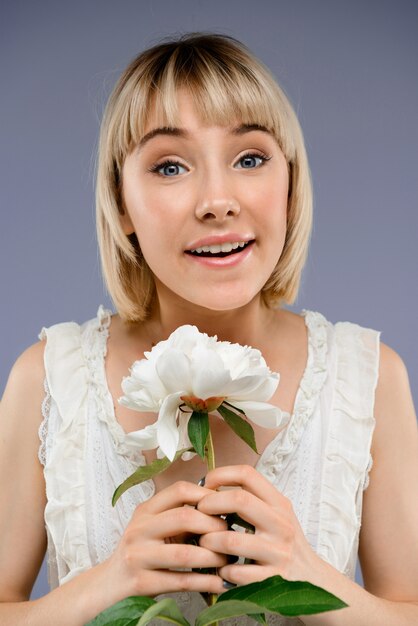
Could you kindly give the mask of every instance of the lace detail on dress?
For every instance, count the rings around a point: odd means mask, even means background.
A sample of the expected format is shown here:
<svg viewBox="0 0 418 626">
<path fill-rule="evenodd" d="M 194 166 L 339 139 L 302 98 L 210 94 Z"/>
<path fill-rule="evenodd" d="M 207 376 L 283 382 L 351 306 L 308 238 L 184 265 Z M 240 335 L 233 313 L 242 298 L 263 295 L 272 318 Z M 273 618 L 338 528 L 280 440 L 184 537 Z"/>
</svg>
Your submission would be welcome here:
<svg viewBox="0 0 418 626">
<path fill-rule="evenodd" d="M 43 419 L 39 427 L 38 431 L 38 435 L 40 440 L 40 444 L 38 452 L 38 457 L 41 464 L 45 466 L 46 462 L 47 448 L 48 424 L 50 412 L 51 402 L 51 397 L 48 384 L 46 377 L 45 376 L 44 383 L 44 387 L 45 395 L 42 403 L 41 408 Z"/>
<path fill-rule="evenodd" d="M 281 472 L 285 456 L 291 454 L 299 440 L 309 419 L 314 411 L 327 376 L 327 354 L 328 350 L 327 331 L 329 323 L 321 313 L 303 310 L 302 314 L 305 318 L 308 331 L 308 357 L 306 366 L 297 394 L 293 414 L 288 425 L 266 448 L 256 467 L 274 483 Z"/>
<path fill-rule="evenodd" d="M 154 494 L 154 481 L 147 481 L 125 493 L 114 510 L 111 505 L 112 494 L 115 487 L 131 474 L 140 465 L 145 465 L 145 457 L 137 445 L 129 445 L 126 434 L 116 420 L 112 397 L 106 381 L 105 365 L 111 313 L 100 306 L 96 318 L 83 327 L 81 344 L 84 361 L 86 365 L 89 389 L 88 398 L 88 410 L 89 418 L 86 425 L 86 449 L 90 451 L 89 458 L 86 462 L 86 505 L 92 539 L 90 549 L 93 562 L 102 562 L 113 552 L 120 537 L 120 528 L 126 526 L 139 502 L 147 499 Z M 114 453 L 115 447 L 117 452 L 116 460 Z"/>
</svg>

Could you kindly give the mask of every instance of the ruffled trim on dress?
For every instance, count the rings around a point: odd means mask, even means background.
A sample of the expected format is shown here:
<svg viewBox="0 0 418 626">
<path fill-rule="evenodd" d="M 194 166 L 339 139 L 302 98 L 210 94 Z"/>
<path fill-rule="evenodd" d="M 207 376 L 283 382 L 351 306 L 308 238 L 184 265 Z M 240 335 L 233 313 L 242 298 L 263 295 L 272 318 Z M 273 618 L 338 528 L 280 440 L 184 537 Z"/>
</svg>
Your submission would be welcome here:
<svg viewBox="0 0 418 626">
<path fill-rule="evenodd" d="M 107 385 L 105 370 L 105 361 L 111 316 L 111 312 L 100 305 L 97 313 L 97 317 L 83 325 L 81 329 L 82 335 L 82 349 L 88 373 L 88 381 L 93 390 L 91 396 L 95 403 L 95 417 L 106 424 L 113 440 L 118 453 L 128 457 L 130 450 L 125 444 L 126 434 L 114 416 L 114 410 L 113 401 Z"/>
<path fill-rule="evenodd" d="M 335 343 L 337 354 L 337 365 L 331 421 L 325 452 L 320 509 L 320 531 L 318 539 L 318 554 L 340 571 L 352 577 L 354 576 L 358 540 L 360 527 L 363 490 L 367 486 L 368 474 L 371 467 L 370 449 L 375 422 L 374 415 L 374 399 L 378 376 L 379 360 L 379 332 L 346 322 L 335 324 Z M 352 494 L 352 500 L 348 499 L 348 494 Z"/>
<path fill-rule="evenodd" d="M 45 521 L 59 561 L 65 564 L 66 571 L 57 572 L 61 583 L 90 567 L 91 561 L 88 548 L 85 513 L 84 468 L 85 426 L 87 417 L 88 373 L 84 360 L 81 347 L 80 327 L 74 322 L 56 325 L 42 331 L 41 336 L 47 339 L 44 357 L 47 382 L 51 396 L 57 406 L 61 419 L 61 423 L 54 437 L 54 444 L 48 452 L 44 469 L 47 488 L 47 502 L 45 510 Z"/>
<path fill-rule="evenodd" d="M 286 428 L 280 432 L 266 447 L 256 466 L 257 469 L 273 482 L 277 482 L 277 477 L 281 472 L 286 457 L 291 454 L 298 443 L 309 419 L 313 414 L 317 404 L 328 373 L 327 364 L 327 354 L 328 350 L 327 333 L 330 324 L 323 315 L 317 312 L 302 310 L 308 332 L 308 353 L 307 362 L 296 397 L 293 413 Z"/>
<path fill-rule="evenodd" d="M 94 391 L 91 396 L 95 403 L 95 416 L 106 425 L 111 436 L 117 453 L 134 462 L 136 466 L 146 465 L 146 460 L 137 442 L 131 437 L 130 433 L 126 433 L 116 418 L 113 399 L 108 386 L 105 369 L 105 361 L 112 312 L 100 305 L 96 318 L 86 323 L 82 328 L 82 348 L 89 375 L 89 382 Z"/>
<path fill-rule="evenodd" d="M 107 383 L 105 371 L 105 360 L 111 316 L 111 312 L 100 306 L 96 317 L 81 326 L 72 322 L 41 329 L 40 339 L 46 339 L 44 359 L 46 372 L 45 395 L 42 409 L 44 418 L 39 430 L 41 441 L 39 456 L 43 463 L 47 490 L 47 502 L 45 510 L 45 522 L 49 537 L 48 552 L 52 551 L 58 566 L 58 583 L 63 584 L 79 573 L 91 567 L 93 563 L 89 547 L 87 524 L 88 515 L 86 499 L 86 447 L 90 420 L 94 419 L 104 424 L 117 453 L 121 456 L 122 467 L 126 467 L 128 474 L 139 465 L 145 464 L 145 458 L 135 442 L 129 442 L 128 437 L 116 419 L 111 395 Z M 135 489 L 140 489 L 142 501 L 154 494 L 153 481 L 147 481 Z M 54 426 L 55 431 L 48 434 L 50 419 L 51 401 L 58 412 L 59 420 Z M 123 506 L 132 514 L 137 503 L 131 493 L 126 493 Z M 102 446 L 102 438 L 97 445 Z"/>
</svg>

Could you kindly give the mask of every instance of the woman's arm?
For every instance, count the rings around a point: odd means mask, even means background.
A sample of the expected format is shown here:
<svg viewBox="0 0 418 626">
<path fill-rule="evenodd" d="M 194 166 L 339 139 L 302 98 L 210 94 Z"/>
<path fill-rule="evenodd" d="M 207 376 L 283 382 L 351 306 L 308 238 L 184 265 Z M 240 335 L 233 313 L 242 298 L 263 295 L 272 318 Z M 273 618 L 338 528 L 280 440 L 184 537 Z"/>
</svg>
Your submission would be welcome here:
<svg viewBox="0 0 418 626">
<path fill-rule="evenodd" d="M 223 529 L 227 526 L 223 520 L 202 514 L 189 504 L 195 506 L 209 491 L 202 487 L 188 483 L 177 483 L 160 492 L 137 508 L 116 550 L 107 561 L 92 568 L 39 599 L 32 601 L 28 600 L 46 549 L 44 510 L 46 501 L 44 476 L 38 457 L 39 440 L 38 429 L 42 420 L 41 407 L 44 396 L 43 344 L 39 343 L 28 349 L 18 360 L 12 370 L 0 407 L 0 625 L 6 626 L 82 626 L 107 607 L 130 595 L 153 595 L 174 591 L 192 590 L 219 593 L 223 590 L 221 577 L 214 575 L 189 572 L 169 571 L 181 567 L 201 568 L 222 566 L 227 561 L 225 557 L 197 546 L 170 543 L 165 539 L 190 532 L 200 534 Z"/>
<path fill-rule="evenodd" d="M 393 350 L 382 344 L 378 385 L 376 391 L 375 409 L 376 425 L 372 444 L 373 467 L 370 474 L 370 483 L 364 494 L 362 521 L 359 552 L 365 586 L 365 590 L 334 571 L 324 572 L 322 585 L 344 599 L 351 607 L 342 611 L 305 619 L 306 624 L 345 626 L 355 624 L 359 626 L 411 626 L 418 623 L 418 429 L 406 368 L 402 360 Z"/>
<path fill-rule="evenodd" d="M 346 602 L 350 606 L 342 610 L 302 618 L 307 625 L 328 626 L 407 626 L 418 625 L 418 500 L 417 496 L 418 472 L 418 442 L 417 425 L 406 370 L 402 361 L 395 352 L 383 345 L 381 351 L 380 369 L 375 406 L 376 426 L 373 441 L 374 464 L 370 477 L 370 484 L 364 495 L 360 552 L 365 584 L 365 589 L 348 579 L 314 553 L 305 539 L 290 502 L 254 469 L 246 466 L 233 466 L 215 469 L 206 476 L 206 486 L 215 489 L 222 485 L 240 485 L 243 490 L 213 492 L 199 503 L 198 509 L 209 514 L 220 514 L 235 511 L 257 527 L 255 535 L 229 532 L 212 533 L 201 538 L 200 544 L 212 550 L 251 558 L 254 563 L 249 565 L 229 564 L 219 569 L 219 575 L 233 583 L 244 584 L 278 574 L 292 580 L 307 580 L 328 590 Z"/>
<path fill-rule="evenodd" d="M 44 480 L 42 467 L 38 459 L 39 440 L 38 429 L 42 420 L 41 409 L 44 393 L 43 342 L 31 347 L 18 359 L 11 372 L 0 406 L 0 623 L 4 626 L 46 626 L 59 624 L 63 626 L 81 626 L 101 610 L 106 600 L 101 590 L 102 600 L 94 588 L 94 580 L 90 581 L 87 574 L 38 600 L 28 601 L 31 590 L 41 565 L 46 550 L 46 536 L 44 522 L 44 510 L 46 501 Z M 93 578 L 98 582 L 100 577 L 97 572 Z"/>
</svg>

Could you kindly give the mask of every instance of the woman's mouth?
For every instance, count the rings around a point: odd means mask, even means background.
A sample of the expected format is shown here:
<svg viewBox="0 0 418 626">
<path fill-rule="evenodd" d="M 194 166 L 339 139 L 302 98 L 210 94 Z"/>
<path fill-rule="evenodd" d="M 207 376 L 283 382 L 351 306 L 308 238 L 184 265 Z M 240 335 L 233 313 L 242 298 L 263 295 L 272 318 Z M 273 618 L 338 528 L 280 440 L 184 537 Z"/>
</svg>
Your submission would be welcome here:
<svg viewBox="0 0 418 626">
<path fill-rule="evenodd" d="M 203 246 L 190 250 L 186 250 L 186 253 L 193 256 L 204 258 L 224 258 L 241 252 L 253 243 L 254 239 L 249 241 L 244 241 L 228 242 L 217 244 Z"/>
</svg>

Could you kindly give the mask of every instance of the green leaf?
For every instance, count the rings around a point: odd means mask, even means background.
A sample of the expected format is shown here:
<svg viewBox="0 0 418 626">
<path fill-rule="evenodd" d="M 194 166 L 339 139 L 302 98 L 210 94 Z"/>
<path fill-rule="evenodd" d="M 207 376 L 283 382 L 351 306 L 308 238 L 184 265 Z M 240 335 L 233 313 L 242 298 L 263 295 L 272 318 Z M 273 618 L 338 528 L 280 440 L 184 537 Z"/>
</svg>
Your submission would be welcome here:
<svg viewBox="0 0 418 626">
<path fill-rule="evenodd" d="M 190 626 L 190 624 L 183 616 L 173 598 L 166 598 L 159 601 L 155 604 L 149 607 L 143 614 L 137 625 L 138 626 L 144 626 L 149 623 L 152 619 L 157 618 L 165 620 L 181 626 Z"/>
<path fill-rule="evenodd" d="M 203 459 L 205 458 L 205 446 L 209 431 L 209 421 L 207 412 L 199 412 L 193 411 L 188 423 L 188 436 L 197 454 Z"/>
<path fill-rule="evenodd" d="M 235 433 L 257 453 L 258 453 L 256 445 L 254 431 L 251 425 L 239 415 L 226 407 L 224 402 L 223 404 L 219 406 L 217 410 L 226 422 Z"/>
<path fill-rule="evenodd" d="M 176 453 L 174 460 L 172 462 L 166 457 L 154 460 L 151 464 L 139 467 L 136 471 L 127 478 L 122 484 L 118 486 L 113 495 L 112 500 L 112 506 L 114 506 L 122 494 L 130 488 L 152 478 L 166 470 L 171 464 L 180 458 L 183 453 L 193 450 L 191 448 L 184 448 Z"/>
<path fill-rule="evenodd" d="M 146 611 L 157 602 L 151 598 L 143 596 L 131 596 L 109 607 L 99 614 L 92 620 L 88 622 L 85 626 L 136 626 L 137 622 Z"/>
<path fill-rule="evenodd" d="M 344 602 L 329 592 L 306 581 L 288 581 L 279 576 L 273 576 L 262 581 L 234 588 L 222 594 L 218 599 L 219 604 L 225 601 L 240 600 L 257 604 L 264 611 L 268 611 L 291 617 L 295 616 L 313 614 L 343 608 L 347 606 Z"/>
<path fill-rule="evenodd" d="M 252 614 L 251 617 L 258 622 L 263 625 L 266 625 L 267 623 L 266 618 L 264 613 L 259 613 L 261 614 Z"/>
<path fill-rule="evenodd" d="M 231 600 L 220 603 L 219 600 L 213 605 L 203 610 L 197 617 L 195 622 L 195 626 L 206 626 L 223 619 L 245 615 L 258 616 L 260 615 L 260 606 L 252 602 Z"/>
<path fill-rule="evenodd" d="M 238 412 L 245 417 L 247 417 L 246 416 L 245 412 L 241 409 L 229 403 L 228 401 L 224 400 L 223 405 L 231 408 L 234 409 L 235 412 Z"/>
</svg>

